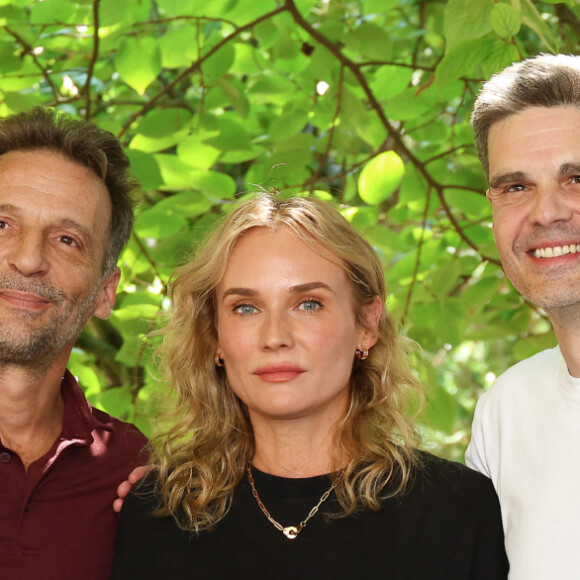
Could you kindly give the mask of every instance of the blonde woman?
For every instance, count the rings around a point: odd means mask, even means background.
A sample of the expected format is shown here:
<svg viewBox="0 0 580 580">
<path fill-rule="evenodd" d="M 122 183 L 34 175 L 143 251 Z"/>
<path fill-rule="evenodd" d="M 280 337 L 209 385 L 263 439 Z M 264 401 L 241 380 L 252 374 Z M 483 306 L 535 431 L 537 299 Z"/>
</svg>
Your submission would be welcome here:
<svg viewBox="0 0 580 580">
<path fill-rule="evenodd" d="M 194 259 L 176 272 L 172 287 L 173 313 L 165 334 L 163 352 L 168 381 L 177 394 L 175 428 L 157 440 L 154 458 L 155 471 L 127 497 L 121 514 L 113 579 L 258 578 L 298 578 L 499 579 L 508 575 L 498 503 L 490 480 L 466 468 L 417 451 L 418 436 L 402 412 L 408 391 L 421 391 L 408 367 L 408 356 L 384 306 L 386 298 L 384 275 L 376 253 L 333 207 L 310 198 L 289 198 L 264 193 L 238 207 L 206 242 Z"/>
</svg>

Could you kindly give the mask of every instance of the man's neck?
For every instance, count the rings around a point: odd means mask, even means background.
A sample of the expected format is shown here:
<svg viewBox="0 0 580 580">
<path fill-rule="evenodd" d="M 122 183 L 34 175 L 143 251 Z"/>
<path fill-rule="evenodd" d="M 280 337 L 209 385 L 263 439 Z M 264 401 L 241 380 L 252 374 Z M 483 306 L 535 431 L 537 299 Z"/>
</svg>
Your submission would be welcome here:
<svg viewBox="0 0 580 580">
<path fill-rule="evenodd" d="M 53 366 L 41 371 L 28 369 L 18 366 L 0 364 L 0 439 L 3 445 L 17 453 L 26 467 L 48 451 L 61 432 L 64 404 L 60 391 L 62 378 L 65 368 L 61 365 Z"/>
<path fill-rule="evenodd" d="M 555 309 L 548 312 L 562 353 L 567 365 L 569 373 L 574 377 L 580 378 L 580 305 L 565 308 Z"/>
</svg>

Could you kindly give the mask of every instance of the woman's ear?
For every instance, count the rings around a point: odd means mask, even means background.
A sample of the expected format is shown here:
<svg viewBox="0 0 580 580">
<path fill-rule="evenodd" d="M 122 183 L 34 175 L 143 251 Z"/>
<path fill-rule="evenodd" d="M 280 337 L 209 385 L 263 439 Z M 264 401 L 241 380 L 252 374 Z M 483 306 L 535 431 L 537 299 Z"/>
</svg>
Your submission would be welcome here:
<svg viewBox="0 0 580 580">
<path fill-rule="evenodd" d="M 368 350 L 375 345 L 378 339 L 378 327 L 383 308 L 383 303 L 380 298 L 381 297 L 376 296 L 372 303 L 364 307 L 363 313 L 363 323 L 364 325 L 361 340 L 361 346 Z"/>
</svg>

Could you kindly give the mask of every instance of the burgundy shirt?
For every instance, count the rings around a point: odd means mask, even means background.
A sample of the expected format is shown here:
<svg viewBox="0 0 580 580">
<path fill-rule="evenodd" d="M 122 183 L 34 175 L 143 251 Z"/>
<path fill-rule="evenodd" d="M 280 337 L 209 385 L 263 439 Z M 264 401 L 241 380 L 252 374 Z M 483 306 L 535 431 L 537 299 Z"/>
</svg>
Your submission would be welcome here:
<svg viewBox="0 0 580 580">
<path fill-rule="evenodd" d="M 27 474 L 18 455 L 0 443 L 0 579 L 9 580 L 108 580 L 113 556 L 118 515 L 113 512 L 112 503 L 117 496 L 116 489 L 134 467 L 146 463 L 146 455 L 141 451 L 147 441 L 144 435 L 136 428 L 90 406 L 71 374 L 67 371 L 63 379 L 61 390 L 65 404 L 62 433 L 48 453 L 31 464 Z"/>
</svg>

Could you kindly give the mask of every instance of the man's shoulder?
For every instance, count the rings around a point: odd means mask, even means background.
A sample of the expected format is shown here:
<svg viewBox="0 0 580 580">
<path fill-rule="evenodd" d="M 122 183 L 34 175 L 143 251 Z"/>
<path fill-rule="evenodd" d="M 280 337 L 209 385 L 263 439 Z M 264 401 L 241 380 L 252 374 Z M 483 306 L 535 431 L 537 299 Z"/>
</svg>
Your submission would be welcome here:
<svg viewBox="0 0 580 580">
<path fill-rule="evenodd" d="M 489 401 L 520 396 L 523 390 L 528 391 L 532 388 L 541 388 L 548 378 L 549 382 L 555 381 L 562 356 L 559 347 L 555 347 L 538 352 L 534 355 L 515 364 L 499 375 L 490 390 L 481 397 L 480 401 Z"/>
<path fill-rule="evenodd" d="M 61 389 L 65 402 L 65 413 L 63 419 L 63 435 L 67 438 L 81 439 L 88 443 L 92 440 L 99 446 L 105 445 L 108 449 L 115 445 L 122 453 L 132 456 L 141 451 L 147 443 L 147 439 L 139 429 L 132 424 L 116 418 L 104 411 L 93 407 L 86 397 L 83 391 L 71 373 L 67 371 L 64 376 Z"/>
<path fill-rule="evenodd" d="M 148 441 L 147 437 L 133 424 L 119 419 L 104 411 L 91 406 L 90 411 L 96 421 L 96 430 L 101 430 L 115 433 L 117 439 L 122 441 L 126 444 L 142 448 Z"/>
</svg>

